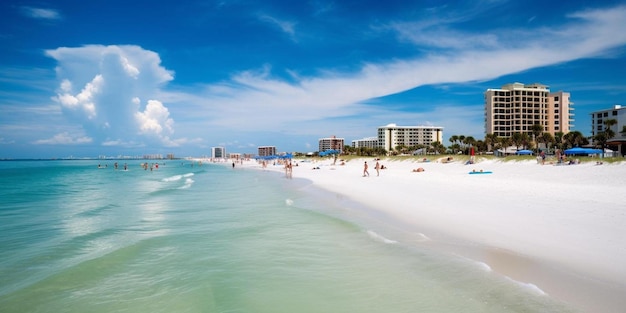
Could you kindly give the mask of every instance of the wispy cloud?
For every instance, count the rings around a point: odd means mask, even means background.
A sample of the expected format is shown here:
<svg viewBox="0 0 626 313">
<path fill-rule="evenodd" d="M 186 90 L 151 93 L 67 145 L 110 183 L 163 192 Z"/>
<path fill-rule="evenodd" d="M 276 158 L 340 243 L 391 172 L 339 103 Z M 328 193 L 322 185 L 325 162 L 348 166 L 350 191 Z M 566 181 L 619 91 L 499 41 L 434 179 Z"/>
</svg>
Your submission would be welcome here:
<svg viewBox="0 0 626 313">
<path fill-rule="evenodd" d="M 389 115 L 393 107 L 372 105 L 369 100 L 404 92 L 424 85 L 447 84 L 490 80 L 498 77 L 531 69 L 600 55 L 613 48 L 626 44 L 626 32 L 615 33 L 615 29 L 626 29 L 626 10 L 623 6 L 611 9 L 582 12 L 572 15 L 575 19 L 562 26 L 551 29 L 508 29 L 509 33 L 521 34 L 523 45 L 497 35 L 476 35 L 459 31 L 432 32 L 429 36 L 436 36 L 453 47 L 454 53 L 427 54 L 419 57 L 380 63 L 367 63 L 357 72 L 349 73 L 326 70 L 320 76 L 294 77 L 295 82 L 282 80 L 272 75 L 272 68 L 267 66 L 257 71 L 252 70 L 238 73 L 226 82 L 208 85 L 200 96 L 179 94 L 179 98 L 189 105 L 198 107 L 196 116 L 214 127 L 252 131 L 260 129 L 306 129 L 306 125 L 346 129 L 346 120 L 362 124 L 364 120 L 371 124 L 373 117 Z M 430 120 L 444 122 L 482 131 L 482 118 L 450 121 L 446 111 L 431 111 L 429 105 L 417 103 L 424 107 L 416 111 L 429 111 Z M 381 120 L 379 126 L 390 122 Z M 482 117 L 482 113 L 475 111 L 476 116 Z M 319 133 L 314 127 L 310 132 Z M 481 108 L 482 104 L 478 103 L 476 107 Z M 477 38 L 482 38 L 477 45 Z M 455 107 L 452 102 L 448 107 Z"/>
<path fill-rule="evenodd" d="M 57 134 L 52 137 L 48 139 L 43 139 L 33 142 L 34 144 L 43 145 L 77 145 L 81 144 L 90 143 L 93 141 L 92 138 L 85 136 L 79 136 L 73 135 L 66 132 Z"/>
<path fill-rule="evenodd" d="M 21 6 L 20 10 L 25 16 L 36 19 L 49 20 L 58 20 L 62 18 L 61 14 L 57 10 L 53 9 L 45 8 L 40 8 L 25 6 Z"/>
<path fill-rule="evenodd" d="M 287 34 L 293 39 L 295 38 L 295 27 L 296 23 L 294 22 L 289 21 L 281 20 L 269 15 L 264 14 L 260 14 L 259 16 L 259 20 L 266 23 L 278 28 L 278 29 Z"/>
</svg>

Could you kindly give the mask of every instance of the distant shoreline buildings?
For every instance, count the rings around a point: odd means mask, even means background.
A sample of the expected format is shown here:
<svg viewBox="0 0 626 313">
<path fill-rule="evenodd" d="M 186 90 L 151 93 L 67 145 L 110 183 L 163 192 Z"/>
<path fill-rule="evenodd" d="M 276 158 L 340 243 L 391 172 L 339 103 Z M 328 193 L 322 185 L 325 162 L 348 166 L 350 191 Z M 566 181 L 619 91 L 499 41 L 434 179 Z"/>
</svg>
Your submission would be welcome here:
<svg viewBox="0 0 626 313">
<path fill-rule="evenodd" d="M 500 88 L 489 88 L 484 93 L 484 129 L 485 135 L 492 134 L 506 139 L 516 133 L 525 133 L 532 136 L 534 126 L 538 124 L 543 127 L 542 132 L 550 134 L 554 137 L 557 133 L 568 134 L 574 126 L 574 104 L 571 100 L 569 92 L 562 91 L 552 92 L 548 86 L 539 83 L 527 84 L 517 82 L 504 85 Z M 409 147 L 426 146 L 431 145 L 436 142 L 443 144 L 443 126 L 399 126 L 395 124 L 388 124 L 377 128 L 377 135 L 351 141 L 351 148 L 383 149 L 388 152 L 392 152 L 399 146 Z M 610 127 L 617 136 L 607 141 L 608 145 L 616 146 L 622 155 L 626 154 L 626 132 L 622 132 L 626 127 L 626 108 L 616 104 L 612 109 L 598 111 L 591 113 L 591 139 L 599 132 L 605 131 L 605 121 L 609 119 L 617 119 L 617 124 Z M 345 139 L 334 136 L 318 139 L 318 152 L 333 150 L 344 151 Z M 272 146 L 258 147 L 259 156 L 276 155 L 276 147 Z"/>
<path fill-rule="evenodd" d="M 434 142 L 442 142 L 443 138 L 443 127 L 435 126 L 399 126 L 393 123 L 385 126 L 378 127 L 376 137 L 369 137 L 352 141 L 352 148 L 368 148 L 372 149 L 377 148 L 382 148 L 389 152 L 395 150 L 396 147 L 400 146 L 413 147 L 423 145 L 430 145 Z"/>
</svg>

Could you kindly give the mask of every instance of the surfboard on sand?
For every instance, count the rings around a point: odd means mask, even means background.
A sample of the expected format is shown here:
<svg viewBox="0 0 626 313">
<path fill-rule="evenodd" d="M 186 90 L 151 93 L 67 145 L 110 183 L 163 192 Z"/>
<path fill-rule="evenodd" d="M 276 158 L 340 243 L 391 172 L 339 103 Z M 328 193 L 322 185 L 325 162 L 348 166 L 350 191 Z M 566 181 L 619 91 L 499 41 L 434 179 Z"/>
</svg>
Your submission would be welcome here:
<svg viewBox="0 0 626 313">
<path fill-rule="evenodd" d="M 492 174 L 492 171 L 471 171 L 473 172 L 469 172 L 469 174 Z"/>
</svg>

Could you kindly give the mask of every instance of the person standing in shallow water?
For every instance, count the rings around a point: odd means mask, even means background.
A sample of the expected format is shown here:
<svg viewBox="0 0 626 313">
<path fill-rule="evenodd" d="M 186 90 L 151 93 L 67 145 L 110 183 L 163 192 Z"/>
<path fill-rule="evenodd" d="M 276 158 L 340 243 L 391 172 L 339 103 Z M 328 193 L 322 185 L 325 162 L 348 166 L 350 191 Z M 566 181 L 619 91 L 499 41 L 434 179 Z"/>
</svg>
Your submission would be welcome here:
<svg viewBox="0 0 626 313">
<path fill-rule="evenodd" d="M 368 165 L 366 161 L 365 162 L 364 164 L 363 177 L 369 176 L 368 167 Z"/>
</svg>

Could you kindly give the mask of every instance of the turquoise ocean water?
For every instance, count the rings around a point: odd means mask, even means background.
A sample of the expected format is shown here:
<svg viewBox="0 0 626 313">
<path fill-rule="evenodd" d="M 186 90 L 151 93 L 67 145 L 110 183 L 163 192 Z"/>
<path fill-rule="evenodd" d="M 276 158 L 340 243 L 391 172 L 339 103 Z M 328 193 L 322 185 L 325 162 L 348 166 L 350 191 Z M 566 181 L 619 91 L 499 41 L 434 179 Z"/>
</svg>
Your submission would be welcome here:
<svg viewBox="0 0 626 313">
<path fill-rule="evenodd" d="M 154 171 L 141 169 L 139 160 L 126 160 L 129 171 L 115 170 L 111 160 L 68 160 L 64 161 L 0 161 L 0 312 L 402 312 L 574 312 L 569 308 L 532 288 L 497 275 L 484 264 L 422 248 L 409 239 L 412 235 L 394 231 L 340 197 L 314 190 L 305 180 L 286 179 L 278 172 L 237 169 L 215 164 L 194 165 L 186 161 L 167 161 Z"/>
</svg>

